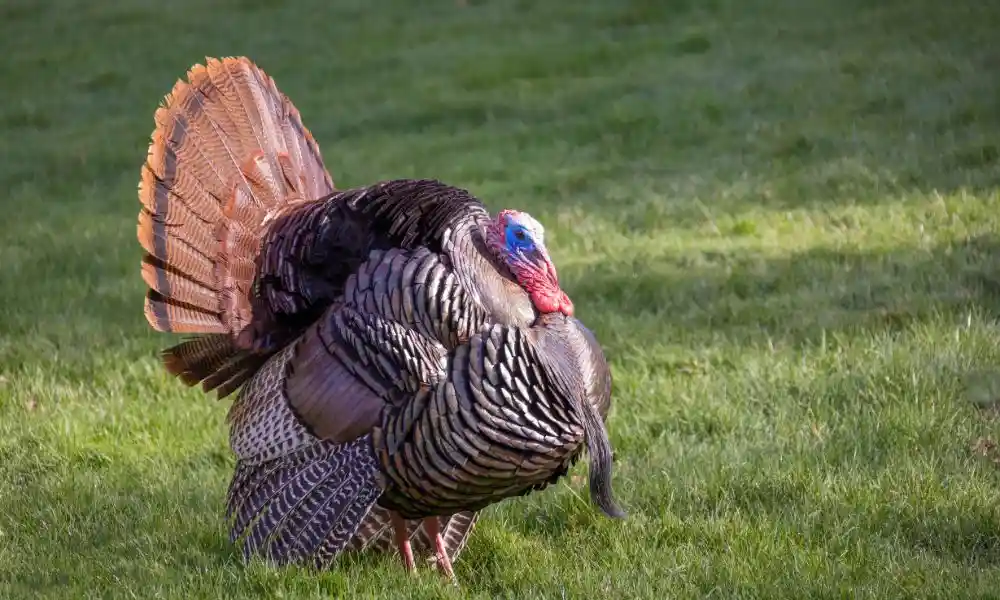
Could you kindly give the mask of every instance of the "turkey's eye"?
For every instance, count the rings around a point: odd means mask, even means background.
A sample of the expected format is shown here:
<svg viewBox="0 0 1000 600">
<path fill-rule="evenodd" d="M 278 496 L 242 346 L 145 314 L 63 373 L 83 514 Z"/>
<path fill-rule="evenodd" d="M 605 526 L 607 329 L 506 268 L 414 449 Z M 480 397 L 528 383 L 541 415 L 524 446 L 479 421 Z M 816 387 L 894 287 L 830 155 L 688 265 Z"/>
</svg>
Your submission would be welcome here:
<svg viewBox="0 0 1000 600">
<path fill-rule="evenodd" d="M 523 230 L 516 230 L 514 233 L 514 237 L 519 241 L 523 241 L 527 238 Z"/>
</svg>

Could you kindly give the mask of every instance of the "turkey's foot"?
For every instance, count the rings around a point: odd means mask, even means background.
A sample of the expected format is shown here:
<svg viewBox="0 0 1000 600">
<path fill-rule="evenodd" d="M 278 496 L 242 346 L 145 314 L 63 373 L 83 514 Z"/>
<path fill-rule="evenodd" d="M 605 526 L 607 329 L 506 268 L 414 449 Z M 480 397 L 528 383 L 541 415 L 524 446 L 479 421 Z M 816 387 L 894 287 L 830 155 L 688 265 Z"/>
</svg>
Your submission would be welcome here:
<svg viewBox="0 0 1000 600">
<path fill-rule="evenodd" d="M 394 533 L 395 541 L 406 570 L 411 572 L 415 572 L 415 563 L 410 542 L 408 529 L 404 520 L 397 512 L 393 511 L 389 514 Z"/>
<path fill-rule="evenodd" d="M 436 561 L 436 565 L 439 571 L 453 583 L 457 585 L 457 582 L 445 544 L 441 534 L 437 517 L 430 517 L 423 520 L 428 536 L 432 538 L 435 546 Z"/>
</svg>

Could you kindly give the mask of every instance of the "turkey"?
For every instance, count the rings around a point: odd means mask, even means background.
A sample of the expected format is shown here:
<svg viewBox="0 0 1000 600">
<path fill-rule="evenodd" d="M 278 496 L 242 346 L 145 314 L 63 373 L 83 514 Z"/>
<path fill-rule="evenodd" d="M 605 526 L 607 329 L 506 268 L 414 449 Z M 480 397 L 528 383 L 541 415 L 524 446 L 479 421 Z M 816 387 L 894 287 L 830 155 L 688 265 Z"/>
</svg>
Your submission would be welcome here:
<svg viewBox="0 0 1000 600">
<path fill-rule="evenodd" d="M 369 548 L 398 551 L 407 569 L 414 570 L 416 553 L 454 579 L 453 566 L 483 507 L 554 484 L 587 449 L 591 500 L 609 517 L 625 518 L 611 491 L 612 451 L 604 425 L 611 402 L 611 374 L 597 339 L 576 317 L 546 248 L 543 227 L 527 213 L 505 209 L 493 216 L 470 192 L 433 180 L 394 180 L 354 189 L 336 190 L 317 145 L 294 106 L 267 75 L 247 58 L 208 59 L 175 85 L 155 114 L 156 125 L 141 176 L 138 238 L 144 251 L 141 272 L 146 285 L 145 315 L 152 329 L 191 336 L 162 353 L 166 369 L 185 383 L 225 397 L 239 390 L 227 417 L 236 466 L 225 504 L 232 538 L 247 559 L 257 555 L 278 564 L 307 561 L 323 569 L 343 552 Z"/>
</svg>

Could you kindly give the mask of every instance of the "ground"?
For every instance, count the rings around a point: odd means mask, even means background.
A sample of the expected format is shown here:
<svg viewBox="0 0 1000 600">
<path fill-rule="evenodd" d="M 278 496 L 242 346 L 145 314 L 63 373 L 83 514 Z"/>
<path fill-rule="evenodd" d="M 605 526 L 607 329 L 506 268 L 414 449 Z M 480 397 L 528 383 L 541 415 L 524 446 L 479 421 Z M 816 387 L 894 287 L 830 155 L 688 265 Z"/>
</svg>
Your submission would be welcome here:
<svg viewBox="0 0 1000 600">
<path fill-rule="evenodd" d="M 0 596 L 7 598 L 325 598 L 341 596 L 562 598 L 585 597 L 988 597 L 1000 588 L 999 420 L 1000 206 L 1000 6 L 976 0 L 583 0 L 576 2 L 501 0 L 415 2 L 238 0 L 109 3 L 8 0 L 0 11 L 0 384 Z M 155 354 L 174 339 L 151 331 L 143 318 L 136 188 L 157 104 L 179 76 L 204 57 L 245 54 L 255 59 L 299 106 L 341 188 L 397 177 L 434 177 L 472 190 L 490 206 L 526 209 L 542 221 L 565 288 L 606 349 L 615 375 L 615 403 L 609 426 L 617 458 L 613 484 L 630 517 L 622 523 L 603 518 L 588 501 L 581 464 L 563 485 L 488 510 L 457 567 L 461 593 L 426 571 L 411 579 L 393 557 L 354 557 L 325 574 L 244 564 L 227 540 L 221 509 L 232 466 L 221 403 L 168 378 Z"/>
</svg>

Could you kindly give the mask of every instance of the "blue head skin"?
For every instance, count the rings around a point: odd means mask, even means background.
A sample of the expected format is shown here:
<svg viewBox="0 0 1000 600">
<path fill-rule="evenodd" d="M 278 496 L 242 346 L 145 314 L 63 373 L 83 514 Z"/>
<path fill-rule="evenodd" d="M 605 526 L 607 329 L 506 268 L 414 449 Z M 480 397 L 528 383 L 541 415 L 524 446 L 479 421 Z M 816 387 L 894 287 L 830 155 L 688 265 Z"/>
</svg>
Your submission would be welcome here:
<svg viewBox="0 0 1000 600">
<path fill-rule="evenodd" d="M 544 227 L 527 213 L 505 209 L 498 214 L 488 234 L 491 245 L 499 258 L 504 261 L 522 287 L 529 295 L 537 310 L 542 313 L 561 312 L 569 316 L 573 315 L 573 305 L 566 294 L 560 288 L 556 269 L 550 258 L 544 242 Z"/>
</svg>

